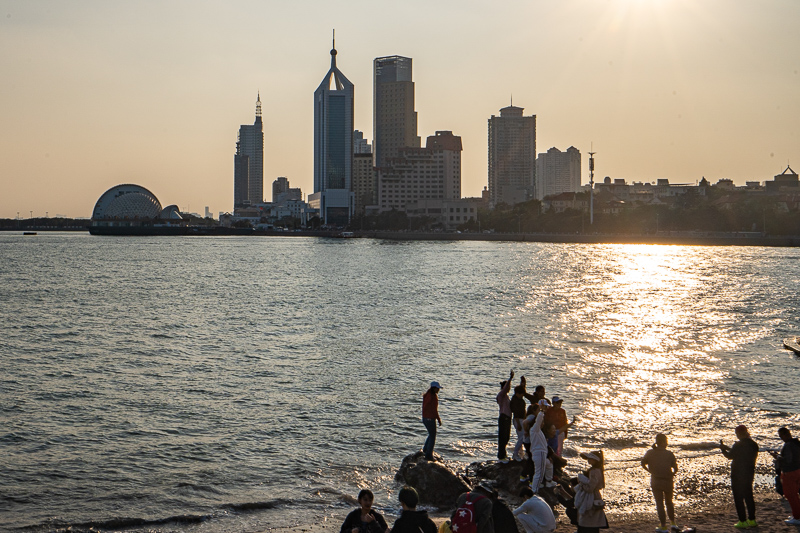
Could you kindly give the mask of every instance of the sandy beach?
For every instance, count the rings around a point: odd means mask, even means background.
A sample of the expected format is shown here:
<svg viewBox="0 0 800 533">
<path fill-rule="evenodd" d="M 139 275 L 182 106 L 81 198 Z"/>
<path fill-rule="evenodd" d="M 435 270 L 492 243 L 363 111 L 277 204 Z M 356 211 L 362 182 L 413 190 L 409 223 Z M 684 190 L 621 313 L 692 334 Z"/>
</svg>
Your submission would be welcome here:
<svg viewBox="0 0 800 533">
<path fill-rule="evenodd" d="M 732 526 L 737 520 L 732 498 L 715 499 L 703 505 L 692 505 L 676 506 L 676 512 L 679 525 L 690 525 L 696 528 L 698 532 L 718 533 L 738 531 Z M 757 493 L 757 521 L 760 527 L 749 530 L 761 533 L 774 532 L 789 532 L 800 531 L 800 528 L 788 526 L 783 522 L 790 514 L 788 503 L 775 492 L 763 490 Z M 609 533 L 652 533 L 657 525 L 657 520 L 654 507 L 652 513 L 623 513 L 616 511 L 609 511 Z M 303 525 L 287 528 L 271 528 L 266 531 L 272 533 L 338 533 L 345 514 L 327 519 L 324 523 Z M 573 533 L 576 529 L 562 512 L 558 517 L 557 533 Z M 431 515 L 435 522 L 439 524 L 447 517 L 443 516 Z M 519 531 L 523 533 L 524 529 L 519 525 Z M 388 520 L 391 527 L 393 519 Z"/>
</svg>

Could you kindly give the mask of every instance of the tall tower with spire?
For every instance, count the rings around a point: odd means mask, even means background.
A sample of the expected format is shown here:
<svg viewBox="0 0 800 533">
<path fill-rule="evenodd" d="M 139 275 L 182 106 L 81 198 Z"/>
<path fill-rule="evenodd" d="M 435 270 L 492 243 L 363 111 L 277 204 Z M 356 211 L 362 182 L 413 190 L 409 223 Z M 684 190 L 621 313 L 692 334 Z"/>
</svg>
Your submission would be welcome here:
<svg viewBox="0 0 800 533">
<path fill-rule="evenodd" d="M 309 203 L 312 208 L 319 209 L 320 217 L 325 224 L 338 225 L 347 225 L 354 211 L 354 196 L 352 189 L 354 102 L 354 86 L 336 66 L 337 53 L 334 39 L 331 53 L 331 67 L 314 93 L 314 193 L 309 196 Z"/>
<path fill-rule="evenodd" d="M 263 131 L 260 92 L 257 97 L 256 105 L 255 120 L 253 125 L 241 125 L 239 132 L 234 159 L 234 208 L 263 203 L 264 199 L 263 190 Z"/>
</svg>

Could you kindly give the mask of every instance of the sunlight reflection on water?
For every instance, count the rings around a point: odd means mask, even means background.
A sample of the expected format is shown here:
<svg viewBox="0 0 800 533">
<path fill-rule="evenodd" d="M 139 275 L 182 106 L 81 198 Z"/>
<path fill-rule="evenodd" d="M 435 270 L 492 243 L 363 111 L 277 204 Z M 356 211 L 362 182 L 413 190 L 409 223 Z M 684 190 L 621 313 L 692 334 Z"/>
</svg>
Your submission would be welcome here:
<svg viewBox="0 0 800 533">
<path fill-rule="evenodd" d="M 763 445 L 776 446 L 775 426 L 800 422 L 796 397 L 800 362 L 780 348 L 780 339 L 800 328 L 795 300 L 800 292 L 800 263 L 792 250 L 747 248 L 463 242 L 429 243 L 281 238 L 120 239 L 42 235 L 36 241 L 0 237 L 1 348 L 8 355 L 2 381 L 0 440 L 9 451 L 0 464 L 22 497 L 5 514 L 12 525 L 56 515 L 74 521 L 107 518 L 122 509 L 126 516 L 228 515 L 230 503 L 275 503 L 275 508 L 247 518 L 250 530 L 307 515 L 341 510 L 361 485 L 374 488 L 379 506 L 395 506 L 393 474 L 403 456 L 420 448 L 425 434 L 419 419 L 420 396 L 431 379 L 442 381 L 442 426 L 436 448 L 445 458 L 465 464 L 495 457 L 497 384 L 511 369 L 564 398 L 566 412 L 579 418 L 565 449 L 573 467 L 581 466 L 577 452 L 602 447 L 609 462 L 607 500 L 628 506 L 650 502 L 638 461 L 658 430 L 666 432 L 681 461 L 684 486 L 707 487 L 696 478 L 723 479 L 726 465 L 713 450 L 720 437 L 730 442 L 734 425 L 745 422 Z M 91 479 L 102 500 L 86 494 L 86 479 Z M 216 531 L 211 519 L 200 528 Z"/>
</svg>

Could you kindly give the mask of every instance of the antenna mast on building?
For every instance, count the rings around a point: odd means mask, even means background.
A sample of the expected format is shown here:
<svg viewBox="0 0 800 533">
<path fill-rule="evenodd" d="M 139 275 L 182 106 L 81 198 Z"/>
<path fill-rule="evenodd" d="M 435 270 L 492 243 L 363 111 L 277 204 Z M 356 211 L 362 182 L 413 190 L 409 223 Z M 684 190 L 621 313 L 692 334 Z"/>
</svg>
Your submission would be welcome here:
<svg viewBox="0 0 800 533">
<path fill-rule="evenodd" d="M 588 152 L 590 156 L 589 160 L 590 180 L 590 226 L 593 225 L 593 186 L 594 160 L 593 156 L 597 153 L 592 151 L 591 151 Z M 594 144 L 590 145 L 590 150 L 593 149 L 593 145 Z"/>
</svg>

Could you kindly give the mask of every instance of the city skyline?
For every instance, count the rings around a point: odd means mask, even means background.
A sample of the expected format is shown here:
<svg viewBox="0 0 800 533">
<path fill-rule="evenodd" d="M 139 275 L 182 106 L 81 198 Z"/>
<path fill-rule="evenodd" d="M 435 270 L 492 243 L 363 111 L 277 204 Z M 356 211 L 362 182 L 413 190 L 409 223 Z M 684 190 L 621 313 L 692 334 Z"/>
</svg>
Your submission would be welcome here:
<svg viewBox="0 0 800 533">
<path fill-rule="evenodd" d="M 569 0 L 553 5 L 536 2 L 508 2 L 501 11 L 489 4 L 407 2 L 402 10 L 354 1 L 346 11 L 320 2 L 306 5 L 243 3 L 232 5 L 176 2 L 116 5 L 93 1 L 65 4 L 6 1 L 0 11 L 0 67 L 4 72 L 4 102 L 0 106 L 0 216 L 89 216 L 97 195 L 119 183 L 138 183 L 192 211 L 228 211 L 233 203 L 231 141 L 243 119 L 252 117 L 253 97 L 260 92 L 264 106 L 264 181 L 284 176 L 307 193 L 313 189 L 313 111 L 308 103 L 328 60 L 331 28 L 336 28 L 341 67 L 355 86 L 354 129 L 371 132 L 373 59 L 393 55 L 413 58 L 418 135 L 426 138 L 439 130 L 451 130 L 463 138 L 462 195 L 478 196 L 487 183 L 486 120 L 513 98 L 528 113 L 537 116 L 537 151 L 573 146 L 587 153 L 592 142 L 597 155 L 596 181 L 606 176 L 634 181 L 666 178 L 675 183 L 730 178 L 737 184 L 770 179 L 800 158 L 800 36 L 792 26 L 800 17 L 800 3 L 788 1 L 748 2 L 712 0 L 697 6 L 685 0 Z"/>
</svg>

